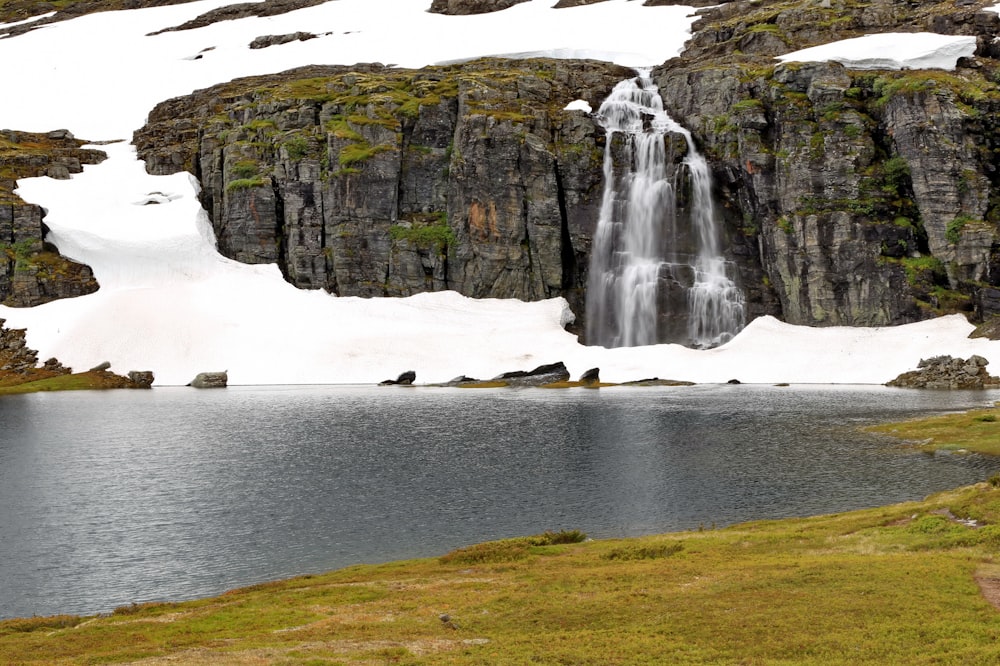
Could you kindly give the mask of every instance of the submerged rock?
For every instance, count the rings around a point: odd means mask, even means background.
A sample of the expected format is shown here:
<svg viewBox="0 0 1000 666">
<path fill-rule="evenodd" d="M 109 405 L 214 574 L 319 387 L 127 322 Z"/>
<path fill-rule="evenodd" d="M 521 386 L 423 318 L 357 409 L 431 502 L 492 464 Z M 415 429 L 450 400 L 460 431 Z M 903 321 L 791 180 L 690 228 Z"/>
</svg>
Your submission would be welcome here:
<svg viewBox="0 0 1000 666">
<path fill-rule="evenodd" d="M 991 376 L 985 368 L 990 362 L 981 356 L 975 355 L 966 360 L 945 355 L 920 360 L 917 370 L 903 373 L 896 378 L 886 383 L 887 386 L 910 388 L 949 389 L 983 389 L 1000 388 L 1000 377 Z"/>
</svg>

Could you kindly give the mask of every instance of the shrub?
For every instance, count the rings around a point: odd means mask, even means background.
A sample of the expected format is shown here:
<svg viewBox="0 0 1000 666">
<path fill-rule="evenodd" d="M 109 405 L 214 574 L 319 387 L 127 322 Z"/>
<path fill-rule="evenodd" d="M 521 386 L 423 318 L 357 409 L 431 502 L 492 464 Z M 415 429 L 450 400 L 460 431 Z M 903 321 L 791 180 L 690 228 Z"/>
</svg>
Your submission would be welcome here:
<svg viewBox="0 0 1000 666">
<path fill-rule="evenodd" d="M 242 178 L 231 181 L 226 185 L 226 191 L 229 192 L 244 189 L 250 189 L 263 186 L 267 184 L 267 180 L 262 177 L 255 177 L 251 178 Z"/>
<path fill-rule="evenodd" d="M 683 544 L 678 542 L 667 542 L 667 543 L 652 545 L 633 545 L 617 548 L 604 555 L 604 559 L 611 560 L 626 561 L 663 558 L 671 556 L 683 550 Z"/>
<path fill-rule="evenodd" d="M 295 136 L 283 144 L 286 151 L 290 159 L 295 160 L 300 160 L 308 154 L 309 146 L 309 142 L 303 137 L 299 136 Z"/>
<path fill-rule="evenodd" d="M 234 179 L 250 179 L 258 176 L 260 168 L 257 162 L 250 160 L 240 160 L 230 166 L 229 173 Z"/>
</svg>

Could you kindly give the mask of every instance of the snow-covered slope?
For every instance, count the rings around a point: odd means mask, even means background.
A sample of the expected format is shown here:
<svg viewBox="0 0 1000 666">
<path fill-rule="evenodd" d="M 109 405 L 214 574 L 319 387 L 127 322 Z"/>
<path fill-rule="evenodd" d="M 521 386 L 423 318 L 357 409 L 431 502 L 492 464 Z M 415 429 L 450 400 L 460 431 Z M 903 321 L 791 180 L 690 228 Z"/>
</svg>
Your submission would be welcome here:
<svg viewBox="0 0 1000 666">
<path fill-rule="evenodd" d="M 702 381 L 881 383 L 914 366 L 919 358 L 943 353 L 964 356 L 977 352 L 1000 365 L 1000 343 L 967 340 L 971 326 L 958 316 L 892 329 L 801 329 L 766 318 L 756 321 L 728 345 L 711 351 L 695 351 L 672 345 L 612 350 L 582 346 L 562 328 L 570 314 L 561 298 L 539 303 L 468 299 L 453 293 L 426 294 L 405 299 L 354 299 L 296 290 L 282 280 L 276 267 L 239 265 L 218 255 L 192 176 L 149 177 L 129 145 L 120 143 L 104 146 L 111 158 L 66 182 L 42 178 L 20 180 L 19 195 L 48 209 L 49 238 L 67 255 L 91 266 L 102 288 L 95 294 L 27 309 L 0 308 L 9 325 L 29 328 L 29 345 L 80 370 L 108 359 L 116 370 L 152 369 L 161 385 L 186 383 L 199 371 L 228 369 L 233 384 L 376 382 L 412 368 L 421 382 L 443 381 L 460 374 L 482 377 L 562 360 L 574 375 L 598 366 L 604 379 L 617 381 L 655 376 Z M 0 41 L 0 61 L 19 64 L 4 73 L 8 89 L 25 91 L 18 104 L 0 103 L 0 126 L 30 131 L 66 128 L 90 140 L 123 139 L 144 122 L 146 113 L 157 101 L 238 76 L 278 71 L 303 64 L 348 64 L 373 60 L 413 67 L 492 54 L 529 54 L 599 58 L 633 66 L 655 65 L 680 52 L 692 21 L 687 7 L 642 7 L 640 2 L 615 0 L 569 9 L 552 10 L 552 0 L 531 0 L 499 13 L 464 17 L 431 15 L 420 0 L 338 0 L 273 18 L 232 20 L 196 30 L 147 35 L 228 3 L 224 0 L 207 0 L 190 4 L 87 16 Z M 257 50 L 247 48 L 254 36 L 301 31 L 323 34 L 320 38 Z M 602 100 L 583 100 L 596 108 Z"/>
</svg>

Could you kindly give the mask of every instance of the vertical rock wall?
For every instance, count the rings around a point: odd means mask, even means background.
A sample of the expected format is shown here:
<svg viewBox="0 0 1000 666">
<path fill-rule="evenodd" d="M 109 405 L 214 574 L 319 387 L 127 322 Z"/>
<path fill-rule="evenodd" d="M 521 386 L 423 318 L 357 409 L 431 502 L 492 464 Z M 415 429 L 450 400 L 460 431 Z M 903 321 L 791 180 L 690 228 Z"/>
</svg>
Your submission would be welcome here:
<svg viewBox="0 0 1000 666">
<path fill-rule="evenodd" d="M 603 131 L 584 113 L 562 109 L 578 97 L 598 104 L 616 82 L 633 74 L 630 70 L 597 62 L 484 60 L 456 66 L 409 71 L 370 66 L 315 68 L 234 82 L 160 104 L 134 140 L 151 173 L 167 173 L 187 168 L 204 184 L 203 201 L 212 218 L 221 253 L 247 263 L 277 262 L 288 280 L 300 288 L 320 288 L 344 296 L 403 296 L 448 288 L 469 296 L 533 300 L 563 295 L 581 315 L 590 241 L 600 204 Z"/>
</svg>

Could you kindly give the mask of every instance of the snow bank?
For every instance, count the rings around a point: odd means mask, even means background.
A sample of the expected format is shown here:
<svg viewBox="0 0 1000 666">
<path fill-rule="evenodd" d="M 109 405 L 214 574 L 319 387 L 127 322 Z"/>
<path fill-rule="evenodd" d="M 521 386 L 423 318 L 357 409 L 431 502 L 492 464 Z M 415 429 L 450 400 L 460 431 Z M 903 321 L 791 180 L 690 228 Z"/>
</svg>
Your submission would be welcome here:
<svg viewBox="0 0 1000 666">
<path fill-rule="evenodd" d="M 865 70 L 937 69 L 954 70 L 958 59 L 971 56 L 975 51 L 977 39 L 973 36 L 953 36 L 922 32 L 918 33 L 888 33 L 867 35 L 862 37 L 838 41 L 793 52 L 776 58 L 783 62 L 813 62 L 832 61 L 841 63 L 847 68 Z"/>
<path fill-rule="evenodd" d="M 87 140 L 126 139 L 145 122 L 147 112 L 159 101 L 241 76 L 276 72 L 304 65 L 376 62 L 414 68 L 436 63 L 466 60 L 485 55 L 547 56 L 606 60 L 633 67 L 656 65 L 679 53 L 690 34 L 691 7 L 646 7 L 628 0 L 611 0 L 577 8 L 552 9 L 553 0 L 531 0 L 497 13 L 458 17 L 427 13 L 431 0 L 337 0 L 274 17 L 225 21 L 198 29 L 149 35 L 230 3 L 225 0 L 204 0 L 194 3 L 127 11 L 103 12 L 45 26 L 26 35 L 0 41 L 0 62 L 19 63 L 4 73 L 8 90 L 32 90 L 17 103 L 0 106 L 0 126 L 27 131 L 45 131 L 65 127 Z M 257 36 L 299 32 L 311 32 L 319 38 L 252 50 L 248 45 Z M 594 107 L 602 100 L 589 100 Z"/>
</svg>

